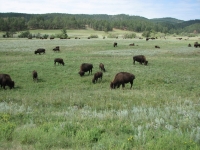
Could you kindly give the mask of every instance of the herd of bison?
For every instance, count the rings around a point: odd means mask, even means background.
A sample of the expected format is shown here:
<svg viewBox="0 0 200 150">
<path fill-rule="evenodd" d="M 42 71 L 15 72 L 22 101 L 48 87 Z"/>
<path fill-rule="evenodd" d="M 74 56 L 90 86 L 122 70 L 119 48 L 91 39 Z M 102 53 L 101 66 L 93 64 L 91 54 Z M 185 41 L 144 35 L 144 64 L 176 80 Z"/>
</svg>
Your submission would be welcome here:
<svg viewBox="0 0 200 150">
<path fill-rule="evenodd" d="M 110 84 L 110 88 L 113 89 L 118 88 L 122 85 L 123 89 L 124 88 L 126 83 L 130 83 L 132 89 L 133 82 L 136 76 L 131 73 L 125 72 L 120 72 L 115 75 L 114 79 Z M 14 88 L 15 84 L 15 83 L 11 78 L 9 74 L 0 74 L 0 82 L 1 88 L 7 89 L 4 87 L 8 86 L 10 89 Z M 88 72 L 92 74 L 93 65 L 89 63 L 81 63 L 79 74 L 81 77 L 84 76 L 85 72 Z M 93 77 L 92 82 L 95 83 L 100 79 L 102 80 L 103 74 L 106 70 L 105 71 L 104 64 L 102 63 L 99 64 L 99 69 L 101 69 L 101 71 L 100 72 L 96 72 Z M 137 56 L 133 56 L 133 63 L 135 66 L 135 61 L 140 63 L 141 64 L 147 65 L 148 63 L 145 56 L 143 55 L 135 55 Z M 55 58 L 54 61 L 54 65 L 59 64 L 63 65 L 64 66 L 65 64 L 62 58 Z M 32 73 L 33 80 L 36 81 L 38 80 L 38 74 L 36 70 L 35 69 Z M 40 48 L 36 50 L 33 52 L 36 54 L 46 53 L 44 48 Z M 55 46 L 57 47 L 53 48 L 53 51 L 60 51 L 60 50 L 59 46 Z M 196 42 L 194 43 L 194 47 L 200 47 L 200 43 Z M 117 45 L 117 43 L 115 41 L 113 45 L 115 48 Z M 156 45 L 155 48 L 160 48 L 160 47 Z M 134 46 L 134 42 L 133 44 L 130 44 L 130 46 Z M 188 47 L 191 47 L 191 44 L 188 44 Z"/>
</svg>

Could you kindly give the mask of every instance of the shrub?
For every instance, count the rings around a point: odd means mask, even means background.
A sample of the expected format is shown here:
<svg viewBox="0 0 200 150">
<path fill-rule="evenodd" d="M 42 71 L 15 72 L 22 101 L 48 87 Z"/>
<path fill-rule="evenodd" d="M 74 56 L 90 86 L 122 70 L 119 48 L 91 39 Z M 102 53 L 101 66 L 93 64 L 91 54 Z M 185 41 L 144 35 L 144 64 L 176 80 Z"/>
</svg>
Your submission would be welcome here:
<svg viewBox="0 0 200 150">
<path fill-rule="evenodd" d="M 32 37 L 31 33 L 28 31 L 23 31 L 25 32 L 21 32 L 18 36 L 20 38 L 27 38 Z"/>
<path fill-rule="evenodd" d="M 124 38 L 135 38 L 136 36 L 136 34 L 134 33 L 126 33 L 125 35 L 124 33 Z"/>
<path fill-rule="evenodd" d="M 98 35 L 90 35 L 89 38 L 98 38 Z"/>
</svg>

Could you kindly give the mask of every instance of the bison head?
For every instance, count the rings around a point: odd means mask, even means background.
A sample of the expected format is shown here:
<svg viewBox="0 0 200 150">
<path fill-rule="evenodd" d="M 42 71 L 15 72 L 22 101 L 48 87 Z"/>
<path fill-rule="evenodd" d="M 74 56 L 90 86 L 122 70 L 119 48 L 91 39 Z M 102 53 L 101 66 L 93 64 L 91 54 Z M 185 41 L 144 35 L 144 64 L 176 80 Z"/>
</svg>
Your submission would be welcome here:
<svg viewBox="0 0 200 150">
<path fill-rule="evenodd" d="M 93 77 L 92 82 L 95 83 L 95 79 Z"/>
<path fill-rule="evenodd" d="M 110 84 L 110 88 L 113 89 L 115 88 L 114 83 L 112 81 Z"/>
<path fill-rule="evenodd" d="M 147 65 L 148 63 L 148 61 L 146 61 L 145 60 L 144 65 Z"/>
<path fill-rule="evenodd" d="M 85 72 L 83 71 L 79 71 L 80 76 L 84 76 L 84 74 Z"/>
<path fill-rule="evenodd" d="M 9 84 L 10 89 L 14 88 L 15 82 L 14 81 L 10 81 Z"/>
</svg>

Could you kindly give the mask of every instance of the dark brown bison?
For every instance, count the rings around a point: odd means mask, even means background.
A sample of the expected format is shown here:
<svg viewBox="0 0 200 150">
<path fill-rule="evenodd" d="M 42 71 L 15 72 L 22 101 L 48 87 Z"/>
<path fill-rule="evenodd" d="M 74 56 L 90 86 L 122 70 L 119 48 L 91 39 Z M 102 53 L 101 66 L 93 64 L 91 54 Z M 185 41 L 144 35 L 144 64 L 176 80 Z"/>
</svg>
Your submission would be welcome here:
<svg viewBox="0 0 200 150">
<path fill-rule="evenodd" d="M 102 74 L 102 72 L 97 72 L 94 74 L 94 78 L 92 80 L 93 83 L 96 83 L 99 77 L 102 81 L 103 72 Z"/>
<path fill-rule="evenodd" d="M 131 85 L 130 89 L 131 87 L 132 89 L 133 81 L 135 78 L 136 77 L 132 74 L 127 72 L 120 72 L 116 74 L 114 80 L 110 83 L 110 87 L 111 89 L 115 89 L 116 87 L 119 88 L 122 83 L 122 88 L 126 87 L 125 86 L 125 83 L 129 83 L 129 81 Z"/>
<path fill-rule="evenodd" d="M 56 63 L 61 64 L 64 66 L 64 62 L 62 58 L 55 58 L 54 61 L 54 65 L 56 65 Z"/>
<path fill-rule="evenodd" d="M 117 42 L 114 42 L 113 46 L 116 47 L 117 47 Z"/>
<path fill-rule="evenodd" d="M 135 61 L 140 62 L 138 63 L 143 64 L 143 62 L 145 66 L 146 65 L 148 64 L 148 61 L 147 61 L 145 56 L 143 55 L 135 55 L 137 56 L 133 56 L 133 64 L 135 64 Z"/>
<path fill-rule="evenodd" d="M 80 67 L 80 71 L 79 72 L 80 76 L 84 76 L 85 72 L 88 72 L 88 70 L 90 75 L 90 71 L 92 75 L 92 71 L 93 65 L 89 63 L 82 63 Z"/>
<path fill-rule="evenodd" d="M 200 44 L 197 42 L 195 42 L 194 45 L 195 48 L 200 47 Z"/>
<path fill-rule="evenodd" d="M 156 45 L 155 48 L 159 48 L 161 47 Z"/>
<path fill-rule="evenodd" d="M 59 46 L 55 46 L 57 47 L 53 48 L 53 51 L 60 51 L 60 47 Z"/>
<path fill-rule="evenodd" d="M 10 76 L 11 75 L 5 74 L 0 74 L 0 84 L 2 89 L 2 86 L 5 90 L 5 86 L 9 86 L 10 89 L 14 88 L 15 82 L 14 84 L 14 80 L 13 82 Z"/>
<path fill-rule="evenodd" d="M 134 46 L 134 43 L 130 44 L 128 45 L 130 46 Z"/>
<path fill-rule="evenodd" d="M 38 75 L 37 71 L 34 70 L 32 73 L 33 81 L 38 81 Z"/>
<path fill-rule="evenodd" d="M 40 48 L 34 51 L 36 52 L 34 52 L 35 54 L 39 53 L 39 54 L 43 53 L 44 54 L 45 53 L 45 49 L 44 48 Z"/>
<path fill-rule="evenodd" d="M 100 70 L 105 72 L 106 71 L 104 67 L 104 64 L 100 63 L 99 65 L 99 69 L 102 69 Z"/>
</svg>

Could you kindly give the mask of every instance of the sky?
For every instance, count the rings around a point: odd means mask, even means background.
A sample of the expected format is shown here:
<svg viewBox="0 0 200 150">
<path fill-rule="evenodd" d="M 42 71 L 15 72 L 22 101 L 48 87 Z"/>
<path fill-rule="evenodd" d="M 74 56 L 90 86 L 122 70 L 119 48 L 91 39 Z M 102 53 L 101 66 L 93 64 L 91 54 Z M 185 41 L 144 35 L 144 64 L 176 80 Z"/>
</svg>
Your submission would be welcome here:
<svg viewBox="0 0 200 150">
<path fill-rule="evenodd" d="M 159 18 L 170 17 L 178 19 L 187 21 L 188 20 L 200 19 L 200 0 L 0 0 L 0 12 L 3 13 L 8 12 L 12 12 L 32 14 L 60 13 L 75 14 L 104 14 L 111 15 L 124 14 L 132 16 L 139 16 L 144 17 L 150 19 L 155 18 Z"/>
</svg>

